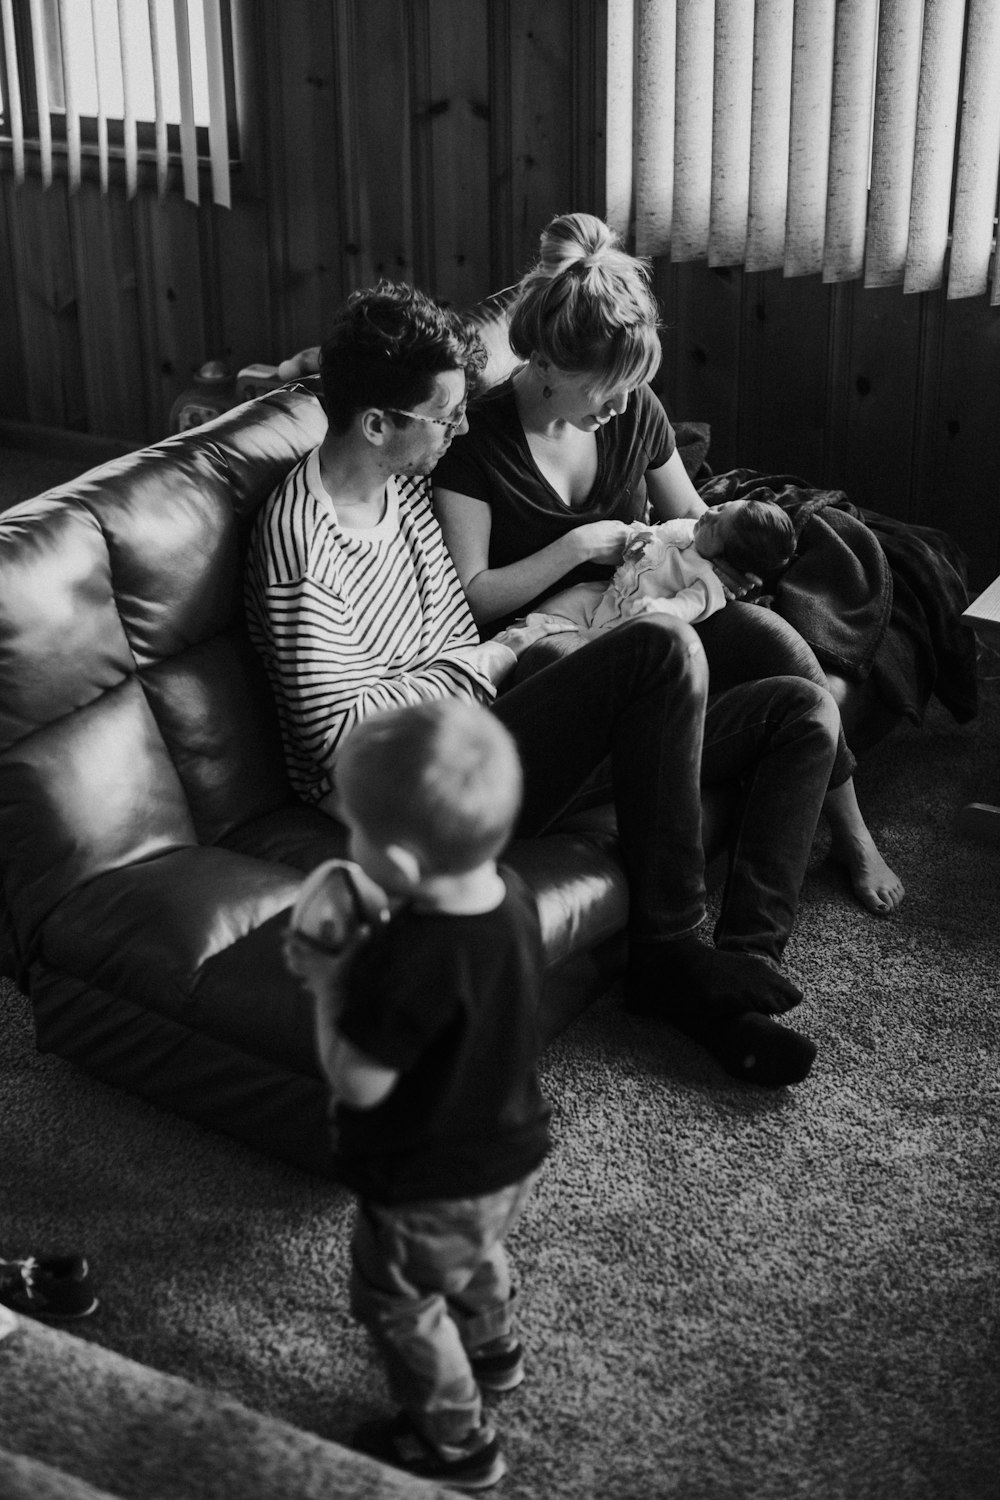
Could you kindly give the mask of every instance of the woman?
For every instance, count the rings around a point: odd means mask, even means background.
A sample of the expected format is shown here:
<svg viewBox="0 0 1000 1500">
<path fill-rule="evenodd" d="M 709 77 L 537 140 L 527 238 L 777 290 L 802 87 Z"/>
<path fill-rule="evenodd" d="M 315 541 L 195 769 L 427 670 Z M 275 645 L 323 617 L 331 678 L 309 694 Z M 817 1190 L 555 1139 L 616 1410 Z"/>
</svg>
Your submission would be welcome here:
<svg viewBox="0 0 1000 1500">
<path fill-rule="evenodd" d="M 647 383 L 661 362 L 657 312 L 645 264 L 625 252 L 610 227 L 589 214 L 567 214 L 554 219 L 542 234 L 540 261 L 519 285 L 510 316 L 510 344 L 523 363 L 468 409 L 469 433 L 456 438 L 434 473 L 435 508 L 477 624 L 488 634 L 559 587 L 587 578 L 605 578 L 620 559 L 632 520 L 695 517 L 708 509 L 686 473 L 669 421 Z M 794 629 L 772 611 L 736 602 L 696 627 L 709 661 L 714 689 L 762 677 L 796 675 L 827 686 L 819 660 Z M 824 809 L 832 829 L 831 855 L 846 865 L 855 897 L 872 913 L 890 916 L 902 900 L 905 888 L 878 851 L 858 806 L 853 780 L 854 759 L 842 735 Z M 719 565 L 720 578 L 734 599 L 755 582 Z"/>
</svg>

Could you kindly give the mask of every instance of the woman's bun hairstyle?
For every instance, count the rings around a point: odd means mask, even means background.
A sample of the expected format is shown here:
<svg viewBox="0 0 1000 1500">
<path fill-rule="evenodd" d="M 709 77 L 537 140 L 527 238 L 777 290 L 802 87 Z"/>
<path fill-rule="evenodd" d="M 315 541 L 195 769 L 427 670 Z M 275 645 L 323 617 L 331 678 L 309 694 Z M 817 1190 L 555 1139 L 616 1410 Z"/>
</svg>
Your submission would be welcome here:
<svg viewBox="0 0 1000 1500">
<path fill-rule="evenodd" d="M 603 220 L 586 213 L 570 213 L 554 218 L 541 235 L 539 260 L 521 281 L 510 319 L 510 342 L 516 353 L 525 360 L 535 353 L 566 373 L 593 373 L 595 386 L 609 390 L 624 385 L 633 387 L 650 378 L 661 362 L 658 309 L 650 285 L 649 263 L 624 251 L 619 237 Z"/>
</svg>

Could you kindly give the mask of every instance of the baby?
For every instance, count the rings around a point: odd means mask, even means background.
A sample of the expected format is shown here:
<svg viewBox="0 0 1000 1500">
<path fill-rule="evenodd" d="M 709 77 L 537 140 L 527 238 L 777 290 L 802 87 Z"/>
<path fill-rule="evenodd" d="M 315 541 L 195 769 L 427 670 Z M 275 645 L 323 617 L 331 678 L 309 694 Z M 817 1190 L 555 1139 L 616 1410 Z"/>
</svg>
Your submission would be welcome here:
<svg viewBox="0 0 1000 1500">
<path fill-rule="evenodd" d="M 548 623 L 552 632 L 575 629 L 590 637 L 643 613 L 660 613 L 694 625 L 726 605 L 727 593 L 715 565 L 719 560 L 738 572 L 764 577 L 787 565 L 795 551 L 795 536 L 792 518 L 775 503 L 752 499 L 728 501 L 704 511 L 698 518 L 681 518 L 654 525 L 632 522 L 632 537 L 610 582 L 580 583 L 545 599 L 528 617 L 528 623 Z"/>
</svg>

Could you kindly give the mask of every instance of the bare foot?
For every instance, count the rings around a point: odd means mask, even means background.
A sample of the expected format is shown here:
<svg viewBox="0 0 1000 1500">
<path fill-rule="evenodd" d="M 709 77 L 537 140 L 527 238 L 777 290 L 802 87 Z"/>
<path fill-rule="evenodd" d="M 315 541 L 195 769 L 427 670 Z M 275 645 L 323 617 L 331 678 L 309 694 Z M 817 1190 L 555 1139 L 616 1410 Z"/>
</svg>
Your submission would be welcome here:
<svg viewBox="0 0 1000 1500">
<path fill-rule="evenodd" d="M 859 809 L 853 778 L 828 791 L 824 801 L 824 809 L 831 828 L 832 838 L 830 853 L 832 858 L 846 867 L 854 895 L 860 904 L 873 914 L 884 917 L 892 916 L 904 898 L 903 884 L 882 857 Z"/>
<path fill-rule="evenodd" d="M 831 844 L 830 857 L 846 868 L 854 895 L 860 904 L 873 914 L 885 917 L 892 916 L 903 900 L 905 889 L 901 880 L 887 864 L 866 828 L 863 835 L 856 832 L 849 836 L 839 836 L 835 833 Z"/>
</svg>

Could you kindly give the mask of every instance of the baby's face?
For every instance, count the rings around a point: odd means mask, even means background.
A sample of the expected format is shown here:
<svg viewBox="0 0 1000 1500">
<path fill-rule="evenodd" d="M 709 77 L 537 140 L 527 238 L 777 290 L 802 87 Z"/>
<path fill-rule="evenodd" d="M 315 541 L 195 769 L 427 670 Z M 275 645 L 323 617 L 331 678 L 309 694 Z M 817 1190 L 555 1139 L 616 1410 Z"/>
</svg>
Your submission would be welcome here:
<svg viewBox="0 0 1000 1500">
<path fill-rule="evenodd" d="M 726 545 L 730 535 L 735 514 L 747 503 L 742 500 L 732 500 L 710 508 L 699 517 L 695 528 L 694 544 L 700 555 L 706 558 L 712 558 L 724 556 Z"/>
</svg>

